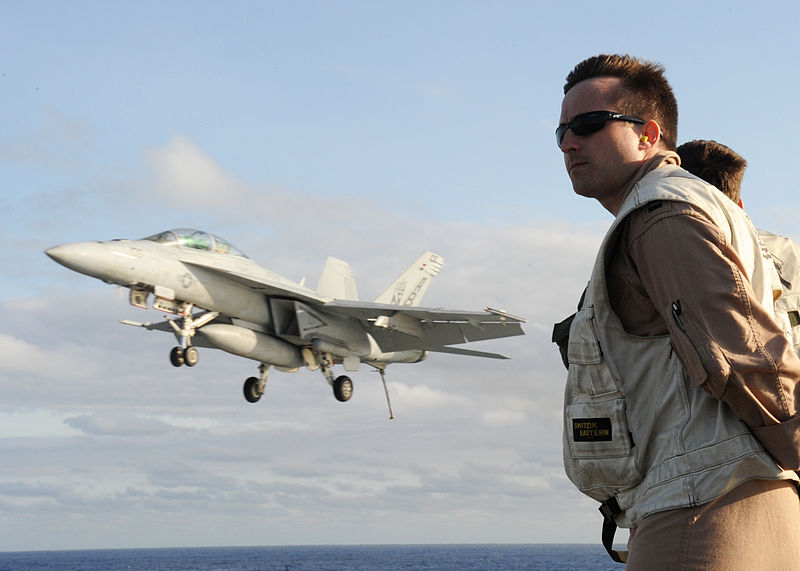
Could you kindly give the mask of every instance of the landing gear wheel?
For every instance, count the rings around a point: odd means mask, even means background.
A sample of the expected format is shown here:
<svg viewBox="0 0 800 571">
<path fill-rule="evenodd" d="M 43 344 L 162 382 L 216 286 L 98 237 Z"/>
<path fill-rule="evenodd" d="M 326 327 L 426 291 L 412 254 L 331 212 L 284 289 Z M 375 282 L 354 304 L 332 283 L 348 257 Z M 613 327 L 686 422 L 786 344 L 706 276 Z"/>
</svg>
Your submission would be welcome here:
<svg viewBox="0 0 800 571">
<path fill-rule="evenodd" d="M 171 350 L 170 355 L 170 360 L 171 364 L 175 367 L 179 367 L 183 365 L 185 361 L 183 351 L 180 346 L 176 346 Z"/>
<path fill-rule="evenodd" d="M 353 392 L 353 384 L 350 378 L 344 375 L 338 377 L 334 380 L 333 387 L 334 396 L 338 401 L 343 402 L 350 400 Z"/>
<path fill-rule="evenodd" d="M 259 379 L 255 377 L 249 377 L 245 382 L 243 387 L 243 391 L 245 399 L 251 403 L 255 403 L 259 401 L 263 393 L 258 392 Z"/>
<path fill-rule="evenodd" d="M 183 359 L 187 367 L 192 367 L 198 363 L 199 359 L 199 352 L 197 348 L 193 346 L 188 346 L 183 352 Z"/>
</svg>

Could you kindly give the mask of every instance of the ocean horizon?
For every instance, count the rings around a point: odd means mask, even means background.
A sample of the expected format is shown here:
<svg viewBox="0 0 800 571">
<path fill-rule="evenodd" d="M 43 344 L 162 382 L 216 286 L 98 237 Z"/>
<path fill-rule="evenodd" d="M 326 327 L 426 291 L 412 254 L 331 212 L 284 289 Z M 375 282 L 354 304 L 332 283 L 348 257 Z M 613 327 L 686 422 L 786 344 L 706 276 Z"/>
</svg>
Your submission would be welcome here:
<svg viewBox="0 0 800 571">
<path fill-rule="evenodd" d="M 0 570 L 45 569 L 93 571 L 122 569 L 193 570 L 312 570 L 319 571 L 397 569 L 461 570 L 470 569 L 541 569 L 566 570 L 575 569 L 620 570 L 622 566 L 613 562 L 600 544 L 424 544 L 420 545 L 326 545 L 304 546 L 218 547 L 166 548 L 88 549 L 46 551 L 0 551 Z"/>
</svg>

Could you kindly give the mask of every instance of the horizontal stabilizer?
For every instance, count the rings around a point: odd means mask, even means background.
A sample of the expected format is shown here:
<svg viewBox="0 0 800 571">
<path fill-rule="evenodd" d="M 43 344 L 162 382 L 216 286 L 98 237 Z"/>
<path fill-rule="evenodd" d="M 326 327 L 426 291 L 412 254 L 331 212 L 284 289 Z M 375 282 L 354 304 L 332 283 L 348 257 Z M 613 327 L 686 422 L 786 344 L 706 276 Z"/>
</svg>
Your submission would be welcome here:
<svg viewBox="0 0 800 571">
<path fill-rule="evenodd" d="M 498 359 L 511 359 L 508 357 L 501 354 L 464 349 L 452 347 L 436 347 L 427 349 L 432 352 L 446 353 L 465 356 L 469 356 Z"/>
</svg>

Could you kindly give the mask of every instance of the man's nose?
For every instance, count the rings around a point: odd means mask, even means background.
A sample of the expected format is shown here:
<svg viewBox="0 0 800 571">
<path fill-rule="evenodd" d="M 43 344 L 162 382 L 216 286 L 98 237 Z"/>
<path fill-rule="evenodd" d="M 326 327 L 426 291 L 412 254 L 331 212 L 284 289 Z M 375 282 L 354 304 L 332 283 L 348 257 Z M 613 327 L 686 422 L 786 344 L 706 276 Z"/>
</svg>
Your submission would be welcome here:
<svg viewBox="0 0 800 571">
<path fill-rule="evenodd" d="M 560 149 L 565 153 L 578 148 L 579 137 L 576 136 L 572 131 L 572 129 L 568 129 L 565 134 L 561 142 Z"/>
</svg>

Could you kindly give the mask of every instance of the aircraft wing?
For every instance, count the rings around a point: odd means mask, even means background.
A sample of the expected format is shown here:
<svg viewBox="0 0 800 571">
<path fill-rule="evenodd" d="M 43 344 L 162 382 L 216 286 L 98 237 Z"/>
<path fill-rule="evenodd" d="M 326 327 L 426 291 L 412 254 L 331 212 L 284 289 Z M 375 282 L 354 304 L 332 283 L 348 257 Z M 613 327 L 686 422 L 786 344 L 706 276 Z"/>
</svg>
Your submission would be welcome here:
<svg viewBox="0 0 800 571">
<path fill-rule="evenodd" d="M 325 310 L 344 316 L 361 320 L 365 328 L 376 341 L 384 352 L 419 349 L 444 352 L 452 352 L 446 346 L 469 342 L 524 335 L 521 325 L 525 320 L 501 311 L 488 308 L 484 311 L 460 311 L 436 308 L 425 308 L 380 304 L 369 304 L 354 302 L 337 301 L 324 304 Z"/>
<path fill-rule="evenodd" d="M 286 281 L 281 281 L 278 275 L 274 280 L 208 265 L 193 262 L 185 264 L 198 266 L 206 271 L 217 273 L 225 278 L 270 296 L 281 296 L 321 306 L 327 311 L 346 317 L 359 319 L 384 352 L 418 349 L 434 350 L 450 345 L 515 336 L 524 334 L 521 325 L 525 320 L 502 311 L 488 308 L 484 311 L 460 311 L 444 309 L 342 300 L 333 301 L 329 298 L 322 297 L 311 290 Z"/>
<path fill-rule="evenodd" d="M 271 296 L 287 296 L 301 301 L 315 303 L 324 303 L 332 298 L 319 297 L 310 289 L 277 279 L 273 280 L 218 267 L 213 265 L 208 265 L 195 262 L 183 262 L 187 266 L 196 266 L 207 272 L 217 273 L 224 278 Z"/>
</svg>

